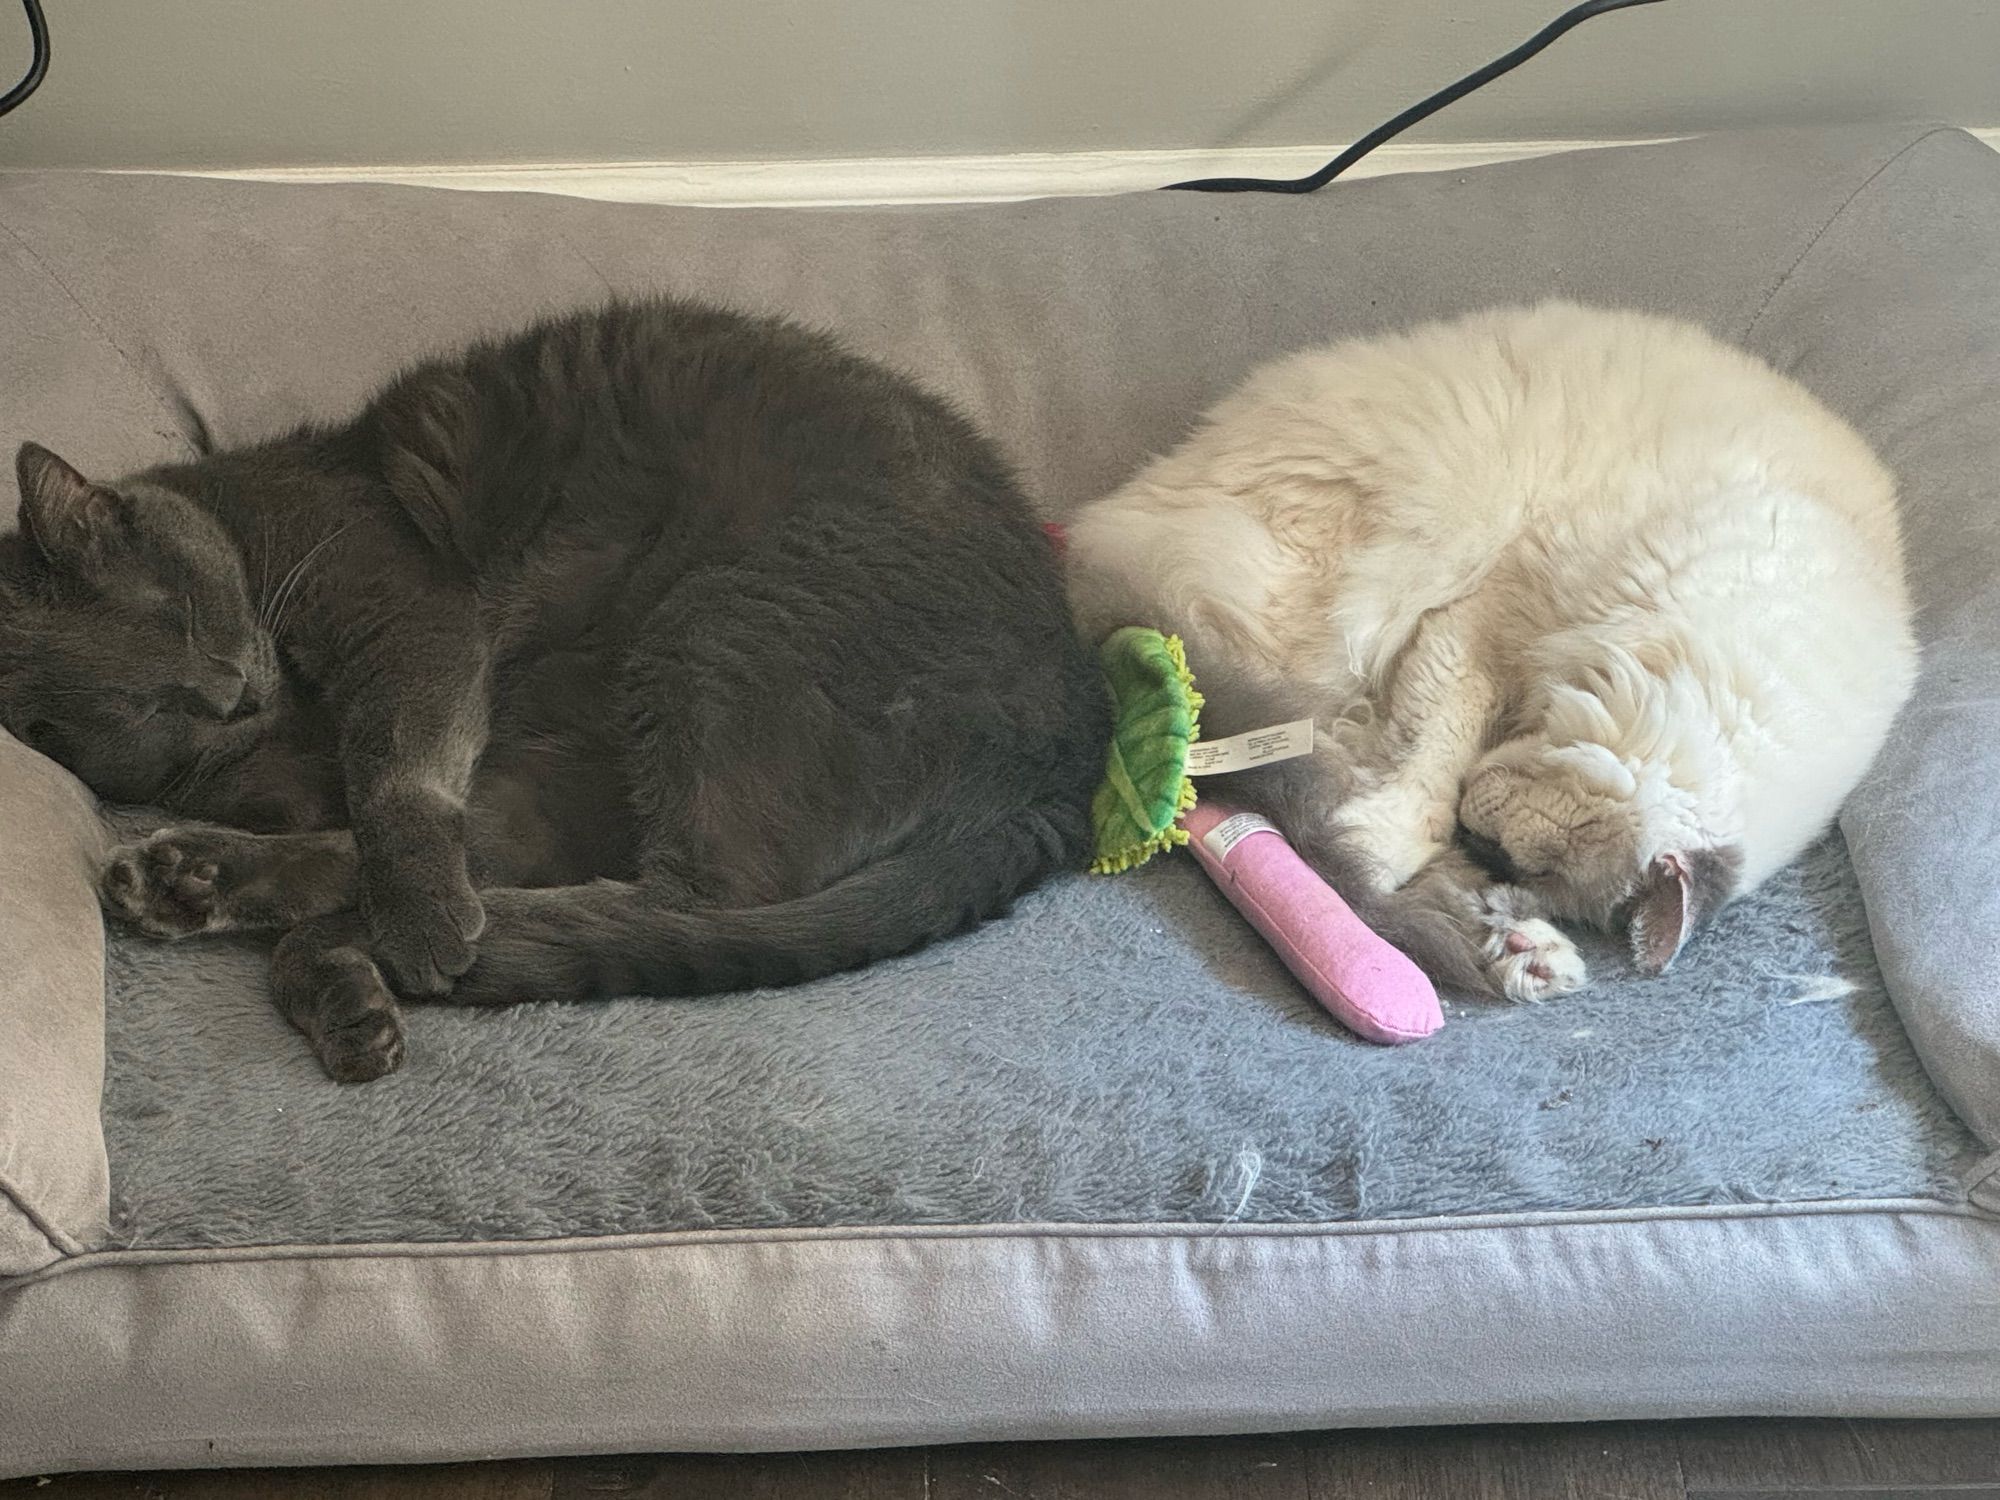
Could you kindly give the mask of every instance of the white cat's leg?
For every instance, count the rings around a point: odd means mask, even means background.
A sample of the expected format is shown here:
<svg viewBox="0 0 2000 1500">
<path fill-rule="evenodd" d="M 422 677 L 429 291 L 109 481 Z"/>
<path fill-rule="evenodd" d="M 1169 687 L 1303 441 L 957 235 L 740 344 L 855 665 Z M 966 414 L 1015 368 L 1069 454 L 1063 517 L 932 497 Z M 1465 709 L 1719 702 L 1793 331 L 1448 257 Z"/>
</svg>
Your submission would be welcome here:
<svg viewBox="0 0 2000 1500">
<path fill-rule="evenodd" d="M 1462 613 L 1447 609 L 1427 616 L 1396 665 L 1385 707 L 1383 729 L 1388 767 L 1372 785 L 1340 807 L 1340 816 L 1362 850 L 1378 865 L 1386 890 L 1400 887 L 1453 846 L 1462 779 L 1481 754 L 1500 703 L 1497 685 L 1469 648 Z"/>
<path fill-rule="evenodd" d="M 1404 885 L 1451 842 L 1456 807 L 1425 780 L 1396 775 L 1344 804 L 1340 810 L 1340 822 L 1377 871 L 1380 890 L 1389 891 Z"/>
</svg>

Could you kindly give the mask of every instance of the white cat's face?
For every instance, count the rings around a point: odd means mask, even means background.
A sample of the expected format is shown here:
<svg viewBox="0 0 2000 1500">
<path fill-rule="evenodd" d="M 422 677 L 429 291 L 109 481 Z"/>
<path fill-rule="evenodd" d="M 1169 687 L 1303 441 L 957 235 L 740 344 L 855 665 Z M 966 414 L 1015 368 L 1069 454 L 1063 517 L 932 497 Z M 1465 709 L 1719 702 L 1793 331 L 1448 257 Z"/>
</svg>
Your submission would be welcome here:
<svg viewBox="0 0 2000 1500">
<path fill-rule="evenodd" d="M 1655 768 L 1637 773 L 1604 746 L 1592 743 L 1555 745 L 1530 735 L 1495 748 L 1466 776 L 1458 811 L 1464 829 L 1499 853 L 1507 877 L 1540 895 L 1551 915 L 1607 927 L 1625 921 L 1639 966 L 1655 973 L 1665 968 L 1700 924 L 1732 894 L 1741 859 L 1734 851 L 1703 847 L 1688 836 L 1686 802 Z"/>
<path fill-rule="evenodd" d="M 1542 894 L 1555 916 L 1605 925 L 1630 895 L 1644 868 L 1641 846 L 1643 815 L 1635 779 L 1602 746 L 1553 746 L 1527 736 L 1492 751 L 1466 778 L 1458 809 L 1465 829 L 1501 852 L 1510 877 Z"/>
</svg>

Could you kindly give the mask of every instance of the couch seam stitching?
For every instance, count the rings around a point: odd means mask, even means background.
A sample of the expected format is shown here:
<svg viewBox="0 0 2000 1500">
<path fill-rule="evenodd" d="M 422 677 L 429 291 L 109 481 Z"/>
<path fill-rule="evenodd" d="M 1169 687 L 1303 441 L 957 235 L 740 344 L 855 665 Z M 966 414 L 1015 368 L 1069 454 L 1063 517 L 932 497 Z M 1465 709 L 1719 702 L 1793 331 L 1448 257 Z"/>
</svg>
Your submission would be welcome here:
<svg viewBox="0 0 2000 1500">
<path fill-rule="evenodd" d="M 0 1198 L 11 1204 L 28 1224 L 39 1233 L 57 1255 L 64 1258 L 72 1258 L 84 1253 L 83 1245 L 35 1207 L 27 1194 L 4 1175 L 0 1175 Z M 0 1285 L 4 1285 L 7 1278 L 0 1277 Z"/>
<path fill-rule="evenodd" d="M 202 456 L 195 444 L 188 438 L 172 406 L 139 365 L 70 286 L 60 277 L 36 249 L 12 226 L 0 222 L 0 227 L 49 282 L 58 288 L 96 334 L 118 357 L 130 374 L 154 403 L 159 414 L 166 419 L 168 431 L 197 459 Z"/>
<path fill-rule="evenodd" d="M 1859 198 L 1865 194 L 1883 174 L 1929 140 L 1939 135 L 1960 133 L 1958 126 L 1936 125 L 1926 130 L 1915 139 L 1908 142 L 1879 164 L 1840 204 L 1818 229 L 1761 301 L 1737 339 L 1739 343 L 1747 342 L 1769 308 L 1822 241 Z"/>
<path fill-rule="evenodd" d="M 2000 1191 L 2000 1153 L 1996 1150 L 1976 1162 L 1970 1169 L 1965 1182 L 1968 1198 L 1977 1206 L 1983 1208 L 1988 1206 L 1979 1200 L 1977 1195 L 1990 1186 Z M 2000 1212 L 2000 1192 L 1996 1191 L 1996 1212 Z"/>
<path fill-rule="evenodd" d="M 301 1243 L 209 1247 L 96 1248 L 16 1277 L 0 1277 L 0 1295 L 63 1272 L 241 1263 L 262 1264 L 296 1261 L 435 1260 L 515 1258 L 698 1248 L 739 1245 L 1030 1240 L 1181 1240 L 1208 1244 L 1278 1240 L 1336 1240 L 1545 1229 L 1580 1229 L 1682 1223 L 1745 1224 L 1769 1220 L 1935 1216 L 1993 1227 L 1996 1215 L 1978 1207 L 1924 1199 L 1815 1200 L 1754 1207 L 1748 1213 L 1736 1205 L 1662 1205 L 1655 1209 L 1462 1216 L 1469 1221 L 1395 1220 L 1233 1226 L 1250 1232 L 1218 1237 L 1215 1225 L 1199 1223 L 1097 1225 L 1077 1222 L 1043 1224 L 830 1226 L 808 1230 L 764 1229 L 653 1231 L 539 1240 L 364 1242 L 313 1245 Z"/>
</svg>

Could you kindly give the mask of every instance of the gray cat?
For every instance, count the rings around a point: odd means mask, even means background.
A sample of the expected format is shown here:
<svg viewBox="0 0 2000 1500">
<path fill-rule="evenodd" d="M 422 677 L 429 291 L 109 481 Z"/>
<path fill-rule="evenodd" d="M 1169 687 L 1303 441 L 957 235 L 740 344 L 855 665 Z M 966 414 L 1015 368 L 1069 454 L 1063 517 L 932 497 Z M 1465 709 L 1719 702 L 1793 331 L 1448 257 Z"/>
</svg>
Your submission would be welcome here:
<svg viewBox="0 0 2000 1500">
<path fill-rule="evenodd" d="M 0 722 L 111 798 L 204 819 L 117 851 L 103 880 L 107 907 L 159 937 L 255 928 L 286 929 L 273 961 L 275 999 L 338 1080 L 366 1080 L 397 1068 L 405 1050 L 396 996 L 476 1003 L 705 992 L 807 979 L 914 947 L 995 914 L 1050 872 L 1082 866 L 1109 724 L 1095 667 L 1072 633 L 1050 550 L 1001 457 L 966 421 L 904 379 L 792 325 L 660 300 L 568 316 L 406 371 L 351 420 L 100 485 L 32 443 L 20 449 L 21 531 L 0 541 Z"/>
</svg>

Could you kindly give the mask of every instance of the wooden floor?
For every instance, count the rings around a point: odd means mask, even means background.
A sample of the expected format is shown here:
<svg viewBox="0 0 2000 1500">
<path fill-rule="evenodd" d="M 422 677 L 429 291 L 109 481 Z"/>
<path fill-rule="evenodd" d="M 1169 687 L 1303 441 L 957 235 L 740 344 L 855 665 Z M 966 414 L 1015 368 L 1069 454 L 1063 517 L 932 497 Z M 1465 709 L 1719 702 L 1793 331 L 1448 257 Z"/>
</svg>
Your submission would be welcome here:
<svg viewBox="0 0 2000 1500">
<path fill-rule="evenodd" d="M 1726 1421 L 1553 1427 L 1460 1428 L 1165 1441 L 1052 1443 L 775 1456 L 669 1456 L 545 1460 L 435 1467 L 64 1476 L 0 1483 L 0 1500 L 209 1500 L 595 1500 L 618 1496 L 681 1500 L 1226 1500 L 1757 1500 L 1820 1495 L 1849 1500 L 2000 1500 L 2000 1422 Z"/>
</svg>

